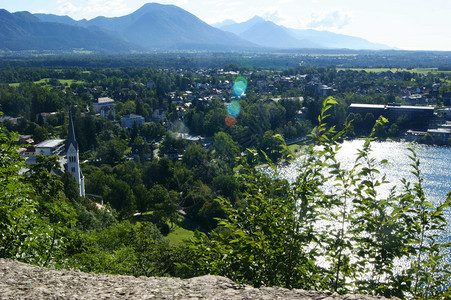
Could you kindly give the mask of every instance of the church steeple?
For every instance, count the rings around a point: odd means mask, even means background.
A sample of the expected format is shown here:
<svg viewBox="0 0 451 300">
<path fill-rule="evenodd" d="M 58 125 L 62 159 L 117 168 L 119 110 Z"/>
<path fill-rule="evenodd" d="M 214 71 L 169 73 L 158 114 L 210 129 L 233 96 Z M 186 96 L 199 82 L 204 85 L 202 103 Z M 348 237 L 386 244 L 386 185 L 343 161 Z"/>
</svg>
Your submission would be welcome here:
<svg viewBox="0 0 451 300">
<path fill-rule="evenodd" d="M 79 165 L 79 151 L 77 141 L 76 141 L 74 128 L 71 111 L 69 109 L 69 117 L 68 136 L 66 148 L 67 168 L 70 173 L 74 176 L 79 186 L 80 196 L 85 196 L 84 178 Z"/>
<path fill-rule="evenodd" d="M 72 144 L 76 151 L 78 151 L 78 145 L 75 136 L 75 132 L 72 118 L 72 114 L 70 110 L 69 111 L 69 121 L 68 132 L 67 147 L 66 152 Z"/>
</svg>

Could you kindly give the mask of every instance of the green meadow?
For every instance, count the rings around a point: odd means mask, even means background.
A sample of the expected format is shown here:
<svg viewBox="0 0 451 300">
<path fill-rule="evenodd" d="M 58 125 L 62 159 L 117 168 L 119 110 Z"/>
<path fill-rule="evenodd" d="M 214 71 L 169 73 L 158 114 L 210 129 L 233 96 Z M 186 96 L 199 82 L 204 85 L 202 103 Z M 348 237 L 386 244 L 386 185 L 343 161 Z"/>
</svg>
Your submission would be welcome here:
<svg viewBox="0 0 451 300">
<path fill-rule="evenodd" d="M 72 84 L 81 84 L 85 83 L 84 81 L 69 79 L 57 79 L 60 83 L 62 85 L 66 85 L 70 86 Z M 38 81 L 34 81 L 35 84 L 49 84 L 51 78 L 44 78 Z M 21 84 L 19 83 L 10 83 L 9 85 L 13 87 L 17 87 Z"/>
</svg>

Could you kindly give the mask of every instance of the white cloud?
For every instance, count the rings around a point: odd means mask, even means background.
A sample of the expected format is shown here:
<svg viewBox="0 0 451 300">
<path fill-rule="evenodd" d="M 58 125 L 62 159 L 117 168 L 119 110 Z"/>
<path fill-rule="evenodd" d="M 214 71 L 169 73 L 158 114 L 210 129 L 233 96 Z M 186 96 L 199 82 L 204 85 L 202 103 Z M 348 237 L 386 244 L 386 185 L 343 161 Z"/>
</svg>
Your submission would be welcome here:
<svg viewBox="0 0 451 300">
<path fill-rule="evenodd" d="M 57 0 L 58 8 L 58 12 L 61 14 L 66 14 L 76 18 L 93 18 L 101 15 L 104 16 L 113 16 L 124 15 L 132 12 L 129 9 L 125 0 L 84 0 L 80 1 L 62 0 Z"/>
<path fill-rule="evenodd" d="M 267 20 L 268 20 L 280 25 L 292 28 L 296 28 L 299 27 L 299 20 L 297 15 L 290 15 L 280 11 L 277 7 L 271 7 L 262 12 L 256 14 Z"/>
<path fill-rule="evenodd" d="M 347 25 L 351 22 L 352 18 L 352 13 L 343 11 L 336 9 L 336 10 L 321 12 L 312 14 L 311 19 L 307 24 L 307 27 L 311 28 L 324 29 L 340 29 Z"/>
<path fill-rule="evenodd" d="M 271 8 L 262 14 L 261 17 L 265 19 L 266 20 L 268 20 L 278 24 L 285 20 L 285 19 L 276 8 Z"/>
<path fill-rule="evenodd" d="M 75 12 L 77 11 L 77 7 L 71 3 L 72 2 L 59 0 L 57 1 L 58 5 L 58 10 L 61 14 L 66 15 L 71 15 Z"/>
</svg>

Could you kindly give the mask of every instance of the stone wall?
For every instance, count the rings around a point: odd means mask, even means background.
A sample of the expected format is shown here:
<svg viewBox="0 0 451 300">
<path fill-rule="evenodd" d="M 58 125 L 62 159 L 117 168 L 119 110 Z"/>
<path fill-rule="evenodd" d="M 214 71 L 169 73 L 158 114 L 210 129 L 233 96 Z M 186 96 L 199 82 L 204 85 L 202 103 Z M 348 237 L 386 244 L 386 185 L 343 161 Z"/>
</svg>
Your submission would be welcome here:
<svg viewBox="0 0 451 300">
<path fill-rule="evenodd" d="M 300 290 L 291 290 L 280 288 L 261 288 L 257 289 L 246 285 L 237 284 L 227 278 L 216 276 L 205 276 L 189 279 L 145 277 L 115 276 L 111 275 L 84 273 L 78 271 L 44 268 L 9 260 L 0 259 L 0 299 L 269 299 L 301 299 L 305 300 L 312 299 L 332 300 L 345 299 L 386 299 L 374 297 L 357 295 L 340 296 L 329 292 L 311 292 Z"/>
</svg>

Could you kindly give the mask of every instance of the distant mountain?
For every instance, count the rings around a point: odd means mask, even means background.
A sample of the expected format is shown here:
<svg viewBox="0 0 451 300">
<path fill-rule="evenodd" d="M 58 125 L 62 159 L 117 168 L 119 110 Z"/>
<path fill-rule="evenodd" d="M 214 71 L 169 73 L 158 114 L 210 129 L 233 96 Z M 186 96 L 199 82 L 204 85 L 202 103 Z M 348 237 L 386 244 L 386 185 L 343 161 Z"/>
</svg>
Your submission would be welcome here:
<svg viewBox="0 0 451 300">
<path fill-rule="evenodd" d="M 250 42 L 240 38 L 233 34 L 220 30 L 209 25 L 190 13 L 174 5 L 164 5 L 156 3 L 148 3 L 136 11 L 128 15 L 117 17 L 109 18 L 101 16 L 88 21 L 87 20 L 75 21 L 69 18 L 50 15 L 36 15 L 43 20 L 53 21 L 81 26 L 90 29 L 104 30 L 106 32 L 112 33 L 118 37 L 130 43 L 135 44 L 147 49 L 201 50 L 221 50 L 254 49 L 258 47 Z"/>
<path fill-rule="evenodd" d="M 324 31 L 320 31 L 309 29 L 303 30 L 293 29 L 278 25 L 270 21 L 267 21 L 260 17 L 256 16 L 245 22 L 222 26 L 220 29 L 234 33 L 243 38 L 262 46 L 282 49 L 291 48 L 340 48 L 369 50 L 388 49 L 394 49 L 385 45 L 372 43 L 362 38 L 356 37 Z"/>
<path fill-rule="evenodd" d="M 130 15 L 114 18 L 99 17 L 87 22 L 87 26 L 95 26 L 118 33 L 124 39 L 130 42 L 149 48 L 180 49 L 191 49 L 228 50 L 240 48 L 250 48 L 256 46 L 230 33 L 222 31 L 209 25 L 190 13 L 174 5 L 164 5 L 156 3 L 148 3 Z"/>
<path fill-rule="evenodd" d="M 224 26 L 232 25 L 238 23 L 236 22 L 235 21 L 230 19 L 227 19 L 225 20 L 224 21 L 212 24 L 210 24 L 211 26 L 216 28 L 220 28 Z"/>
<path fill-rule="evenodd" d="M 244 32 L 248 30 L 255 25 L 261 23 L 265 22 L 265 19 L 262 18 L 258 16 L 254 16 L 254 17 L 246 21 L 241 23 L 237 23 L 226 25 L 219 27 L 222 30 L 226 31 L 231 32 L 239 36 L 240 35 Z"/>
<path fill-rule="evenodd" d="M 128 43 L 102 31 L 83 28 L 60 23 L 44 22 L 28 12 L 22 12 L 10 13 L 4 9 L 0 9 L 0 49 L 13 51 L 30 50 L 62 50 L 66 51 L 76 49 L 81 49 L 104 52 L 127 52 L 136 47 Z"/>
<path fill-rule="evenodd" d="M 340 34 L 333 33 L 328 31 L 321 31 L 309 29 L 299 30 L 301 29 L 289 29 L 296 38 L 300 39 L 309 40 L 314 43 L 319 43 L 325 48 L 330 48 L 339 49 L 343 48 L 361 50 L 382 50 L 395 49 L 386 45 L 369 42 L 369 41 L 362 38 L 356 37 Z"/>
<path fill-rule="evenodd" d="M 321 48 L 321 44 L 312 42 L 312 41 L 305 39 L 299 39 L 295 38 L 291 32 L 286 28 L 269 21 L 263 21 L 255 24 L 248 29 L 241 33 L 239 36 L 256 44 L 266 47 L 276 48 L 281 49 L 304 48 Z"/>
<path fill-rule="evenodd" d="M 274 23 L 257 16 L 245 22 L 239 23 L 228 20 L 222 22 L 221 29 L 210 26 L 192 14 L 174 5 L 164 5 L 156 3 L 148 3 L 129 15 L 111 18 L 100 16 L 91 20 L 84 19 L 77 21 L 67 16 L 60 16 L 48 14 L 37 14 L 33 15 L 27 12 L 10 13 L 5 10 L 0 10 L 0 50 L 57 50 L 70 51 L 74 49 L 82 49 L 99 52 L 119 52 L 146 51 L 155 49 L 166 50 L 242 50 L 277 49 L 320 48 L 377 49 L 390 49 L 386 46 L 372 43 L 361 38 L 337 34 L 325 31 L 291 29 Z"/>
<path fill-rule="evenodd" d="M 66 15 L 65 16 L 61 16 L 52 14 L 34 13 L 36 14 L 32 14 L 40 20 L 44 22 L 48 22 L 59 23 L 70 25 L 77 25 L 81 22 L 79 21 L 77 21 Z"/>
</svg>

